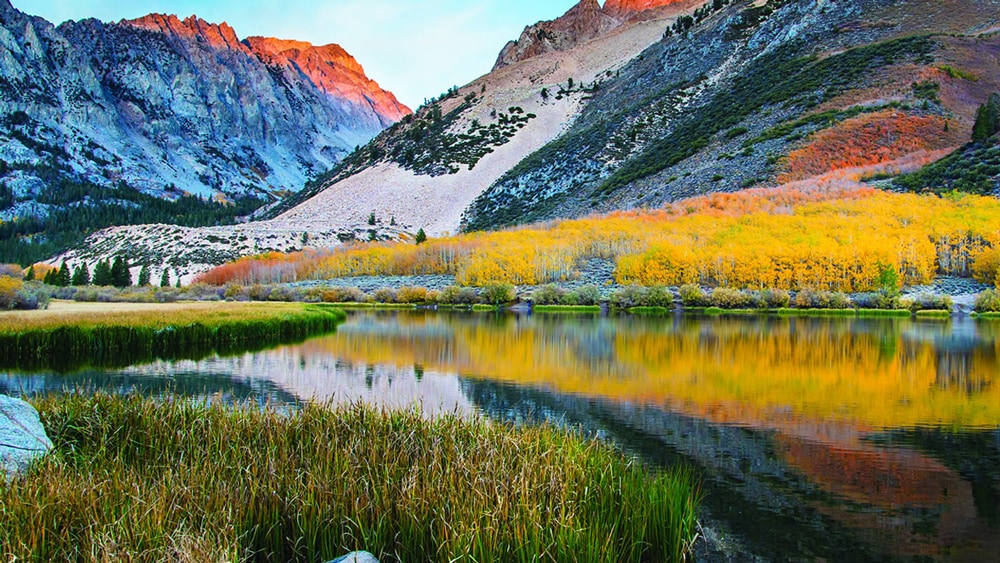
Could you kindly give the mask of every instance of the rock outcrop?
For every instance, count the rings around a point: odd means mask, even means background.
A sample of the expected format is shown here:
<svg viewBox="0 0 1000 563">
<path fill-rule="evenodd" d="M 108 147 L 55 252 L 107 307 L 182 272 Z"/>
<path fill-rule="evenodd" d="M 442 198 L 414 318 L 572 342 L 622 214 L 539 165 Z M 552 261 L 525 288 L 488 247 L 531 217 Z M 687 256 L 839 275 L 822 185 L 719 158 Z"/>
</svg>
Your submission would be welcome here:
<svg viewBox="0 0 1000 563">
<path fill-rule="evenodd" d="M 497 70 L 549 52 L 566 51 L 629 24 L 655 17 L 670 16 L 663 9 L 670 7 L 676 12 L 693 7 L 696 3 L 691 0 L 608 0 L 603 7 L 595 0 L 582 0 L 561 17 L 551 21 L 545 21 L 526 27 L 518 40 L 509 42 L 501 51 L 493 70 Z"/>
<path fill-rule="evenodd" d="M 38 412 L 28 403 L 19 399 L 0 394 L 0 477 L 15 475 L 25 470 L 32 462 L 46 453 L 53 447 L 40 421 Z"/>
<path fill-rule="evenodd" d="M 154 14 L 135 20 L 106 23 L 93 19 L 66 22 L 58 26 L 15 10 L 8 0 L 0 0 L 0 159 L 7 163 L 0 175 L 20 208 L 12 211 L 15 216 L 45 212 L 44 191 L 60 178 L 107 187 L 123 183 L 150 194 L 173 199 L 182 193 L 225 199 L 247 195 L 265 197 L 299 190 L 309 178 L 332 167 L 357 146 L 364 143 L 411 111 L 366 76 L 361 65 L 336 44 L 318 47 L 305 43 L 263 38 L 240 39 L 229 25 L 210 23 L 200 19 Z"/>
</svg>

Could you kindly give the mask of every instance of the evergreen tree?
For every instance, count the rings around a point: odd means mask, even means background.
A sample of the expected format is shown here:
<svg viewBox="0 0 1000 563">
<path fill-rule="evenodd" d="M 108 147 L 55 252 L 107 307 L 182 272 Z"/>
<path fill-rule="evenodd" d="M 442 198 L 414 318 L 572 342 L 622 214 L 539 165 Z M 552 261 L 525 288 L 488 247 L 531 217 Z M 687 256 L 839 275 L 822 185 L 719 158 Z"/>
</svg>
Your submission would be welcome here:
<svg viewBox="0 0 1000 563">
<path fill-rule="evenodd" d="M 140 270 L 137 285 L 143 287 L 151 285 L 150 280 L 151 274 L 148 265 L 143 265 Z"/>
<path fill-rule="evenodd" d="M 424 230 L 420 228 L 417 233 L 415 237 L 415 241 L 417 245 L 427 241 L 427 236 Z"/>
<path fill-rule="evenodd" d="M 65 259 L 64 259 L 54 279 L 54 285 L 61 287 L 66 287 L 70 285 L 72 278 L 71 270 Z"/>
<path fill-rule="evenodd" d="M 974 126 L 972 136 L 973 142 L 981 142 L 985 141 L 998 132 L 1000 132 L 1000 94 L 992 94 L 985 105 L 980 106 Z"/>
<path fill-rule="evenodd" d="M 43 283 L 47 285 L 55 285 L 56 283 L 54 278 L 56 277 L 56 271 L 51 269 L 46 272 L 43 278 Z"/>
<path fill-rule="evenodd" d="M 76 269 L 73 274 L 72 281 L 72 286 L 85 286 L 90 284 L 91 280 L 89 269 L 86 263 L 81 263 Z"/>
<path fill-rule="evenodd" d="M 165 268 L 161 275 L 160 283 L 160 287 L 170 287 L 170 280 L 169 271 Z"/>
<path fill-rule="evenodd" d="M 92 280 L 94 285 L 101 286 L 111 286 L 113 283 L 112 272 L 107 260 L 102 260 L 95 267 Z"/>
<path fill-rule="evenodd" d="M 111 268 L 112 285 L 119 288 L 124 288 L 132 285 L 132 280 L 128 262 L 126 257 L 121 256 L 117 256 Z"/>
<path fill-rule="evenodd" d="M 35 270 L 33 263 L 28 269 L 26 274 L 24 278 L 26 282 L 27 281 L 31 281 L 35 280 L 35 275 L 36 277 Z"/>
<path fill-rule="evenodd" d="M 182 283 L 181 278 L 179 271 L 175 270 L 175 275 L 177 279 L 176 284 L 177 289 L 182 287 Z"/>
</svg>

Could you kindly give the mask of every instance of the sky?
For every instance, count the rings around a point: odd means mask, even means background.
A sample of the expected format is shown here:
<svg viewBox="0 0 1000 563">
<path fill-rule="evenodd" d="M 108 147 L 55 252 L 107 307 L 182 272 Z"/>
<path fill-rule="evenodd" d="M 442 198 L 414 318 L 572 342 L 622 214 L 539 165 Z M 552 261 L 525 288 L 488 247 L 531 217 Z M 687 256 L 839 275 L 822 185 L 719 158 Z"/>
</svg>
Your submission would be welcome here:
<svg viewBox="0 0 1000 563">
<path fill-rule="evenodd" d="M 175 14 L 182 18 L 194 14 L 212 23 L 228 22 L 240 37 L 264 36 L 301 40 L 319 45 L 338 43 L 363 65 L 367 75 L 412 108 L 456 85 L 461 86 L 490 71 L 500 50 L 509 40 L 516 39 L 526 25 L 561 16 L 578 0 L 332 0 L 116 0 L 11 0 L 15 8 L 32 15 L 40 16 L 54 23 L 93 17 L 106 21 L 135 18 L 153 12 Z"/>
</svg>

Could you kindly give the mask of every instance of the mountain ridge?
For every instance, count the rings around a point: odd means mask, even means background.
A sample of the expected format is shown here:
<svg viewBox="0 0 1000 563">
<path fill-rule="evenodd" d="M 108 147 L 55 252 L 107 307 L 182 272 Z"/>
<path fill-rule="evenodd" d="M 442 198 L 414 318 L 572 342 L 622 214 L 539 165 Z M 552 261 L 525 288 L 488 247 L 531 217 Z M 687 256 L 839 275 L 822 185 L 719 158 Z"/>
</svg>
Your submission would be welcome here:
<svg viewBox="0 0 1000 563">
<path fill-rule="evenodd" d="M 265 38 L 240 39 L 230 25 L 160 14 L 108 23 L 93 18 L 54 24 L 19 11 L 7 0 L 0 0 L 0 159 L 4 164 L 0 180 L 5 197 L 0 199 L 0 221 L 5 221 L 3 249 L 22 260 L 34 247 L 53 249 L 88 232 L 68 234 L 48 219 L 77 208 L 80 228 L 103 228 L 118 207 L 123 221 L 133 215 L 134 197 L 116 197 L 114 191 L 124 189 L 175 202 L 186 195 L 214 201 L 259 200 L 257 205 L 298 190 L 311 178 L 329 169 L 356 148 L 411 111 L 365 75 L 362 65 L 337 45 L 320 46 Z M 85 227 L 91 216 L 103 218 Z"/>
</svg>

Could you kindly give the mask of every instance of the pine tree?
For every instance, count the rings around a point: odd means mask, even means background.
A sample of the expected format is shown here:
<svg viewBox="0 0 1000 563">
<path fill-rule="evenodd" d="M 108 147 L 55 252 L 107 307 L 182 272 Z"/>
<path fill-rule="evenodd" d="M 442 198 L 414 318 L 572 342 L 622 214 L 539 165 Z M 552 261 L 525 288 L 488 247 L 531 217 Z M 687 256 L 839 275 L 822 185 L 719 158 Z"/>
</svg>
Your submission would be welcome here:
<svg viewBox="0 0 1000 563">
<path fill-rule="evenodd" d="M 150 281 L 151 274 L 148 265 L 143 265 L 140 270 L 137 285 L 143 287 L 151 285 Z"/>
<path fill-rule="evenodd" d="M 972 136 L 973 142 L 983 142 L 998 132 L 1000 132 L 1000 94 L 992 94 L 985 105 L 980 106 L 974 126 Z"/>
<path fill-rule="evenodd" d="M 56 284 L 55 280 L 56 272 L 57 271 L 49 269 L 45 274 L 43 278 L 43 283 L 47 285 L 54 285 Z"/>
<path fill-rule="evenodd" d="M 160 287 L 170 287 L 170 280 L 169 271 L 165 268 L 161 275 L 160 283 Z"/>
<path fill-rule="evenodd" d="M 64 259 L 54 279 L 54 285 L 61 287 L 66 287 L 70 285 L 72 278 L 71 270 L 65 259 Z"/>
<path fill-rule="evenodd" d="M 415 241 L 417 245 L 427 241 L 427 236 L 424 230 L 420 228 L 417 233 L 415 237 Z"/>
<path fill-rule="evenodd" d="M 35 280 L 35 276 L 36 276 L 34 265 L 32 264 L 28 269 L 26 274 L 24 278 L 26 282 L 27 281 L 31 281 Z"/>
<path fill-rule="evenodd" d="M 111 268 L 112 285 L 119 288 L 124 288 L 132 285 L 132 280 L 128 262 L 126 257 L 121 256 L 117 256 Z"/>
<path fill-rule="evenodd" d="M 181 277 L 179 271 L 175 270 L 175 275 L 177 279 L 176 284 L 177 289 L 182 287 L 182 282 Z"/>
<path fill-rule="evenodd" d="M 95 267 L 92 280 L 94 285 L 101 286 L 109 286 L 113 285 L 113 281 L 112 272 L 107 260 L 102 260 Z"/>
<path fill-rule="evenodd" d="M 81 263 L 76 269 L 73 274 L 72 281 L 72 286 L 85 286 L 90 284 L 91 280 L 89 269 L 86 263 Z"/>
</svg>

